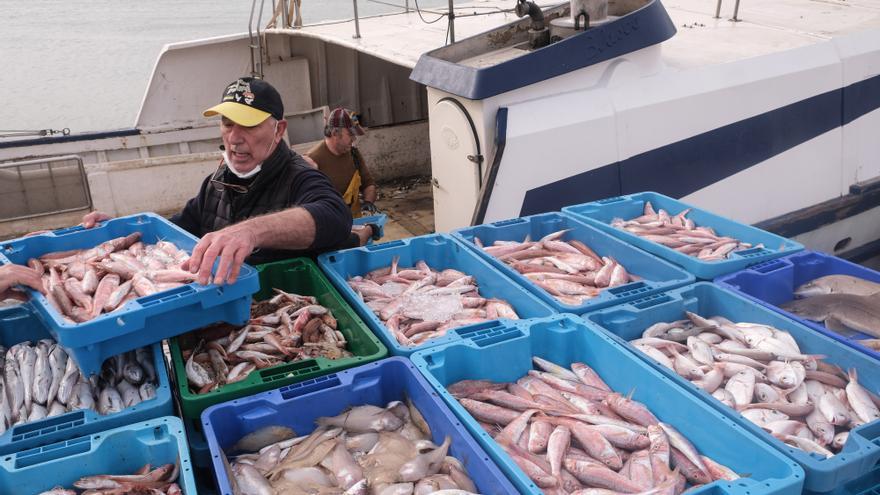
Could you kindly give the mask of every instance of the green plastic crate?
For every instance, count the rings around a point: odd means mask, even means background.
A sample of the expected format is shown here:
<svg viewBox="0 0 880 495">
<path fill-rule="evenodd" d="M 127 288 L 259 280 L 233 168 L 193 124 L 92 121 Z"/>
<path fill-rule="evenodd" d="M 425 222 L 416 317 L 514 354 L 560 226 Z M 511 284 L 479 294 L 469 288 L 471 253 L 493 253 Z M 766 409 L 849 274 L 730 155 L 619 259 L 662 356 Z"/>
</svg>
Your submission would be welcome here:
<svg viewBox="0 0 880 495">
<path fill-rule="evenodd" d="M 318 358 L 285 363 L 252 372 L 247 378 L 237 383 L 224 385 L 213 391 L 201 395 L 192 393 L 187 382 L 181 344 L 190 348 L 189 339 L 195 339 L 194 333 L 185 334 L 171 339 L 170 346 L 173 370 L 183 418 L 199 421 L 201 412 L 208 407 L 223 402 L 248 396 L 261 392 L 375 361 L 387 356 L 387 349 L 359 318 L 328 281 L 314 262 L 305 257 L 257 266 L 261 290 L 254 294 L 254 299 L 261 300 L 271 297 L 274 293 L 272 289 L 277 288 L 288 292 L 317 297 L 318 303 L 331 310 L 338 323 L 338 327 L 348 342 L 348 350 L 355 356 L 336 360 Z"/>
</svg>

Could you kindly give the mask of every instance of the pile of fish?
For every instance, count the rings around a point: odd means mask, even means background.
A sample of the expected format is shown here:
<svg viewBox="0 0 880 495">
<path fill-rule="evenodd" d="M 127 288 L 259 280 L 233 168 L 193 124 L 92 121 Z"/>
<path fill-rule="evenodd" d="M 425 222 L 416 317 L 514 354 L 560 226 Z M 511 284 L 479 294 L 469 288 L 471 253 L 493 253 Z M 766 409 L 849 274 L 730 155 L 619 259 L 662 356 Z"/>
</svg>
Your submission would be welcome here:
<svg viewBox="0 0 880 495">
<path fill-rule="evenodd" d="M 357 276 L 349 279 L 348 284 L 366 304 L 382 321 L 399 343 L 406 346 L 417 346 L 429 340 L 443 336 L 450 329 L 498 318 L 520 319 L 509 303 L 499 299 L 488 299 L 481 297 L 474 277 L 453 269 L 446 269 L 440 272 L 434 270 L 423 261 L 417 261 L 415 268 L 400 268 L 398 264 L 399 258 L 394 256 L 391 266 L 374 270 L 363 276 Z"/>
<path fill-rule="evenodd" d="M 879 398 L 859 384 L 856 369 L 844 373 L 839 367 L 821 361 L 824 356 L 803 354 L 794 338 L 787 332 L 770 326 L 756 323 L 735 323 L 721 316 L 706 318 L 687 311 L 687 320 L 656 323 L 644 331 L 642 337 L 631 341 L 634 346 L 660 363 L 701 388 L 784 442 L 803 450 L 831 457 L 844 446 L 851 428 L 880 419 Z"/>
<path fill-rule="evenodd" d="M 598 296 L 602 289 L 626 284 L 639 278 L 628 273 L 625 267 L 610 257 L 600 257 L 589 246 L 578 240 L 560 240 L 569 230 L 563 230 L 549 234 L 535 243 L 526 238 L 523 242 L 509 241 L 496 241 L 490 246 L 484 246 L 479 238 L 474 238 L 474 243 L 489 254 L 503 261 L 525 277 L 531 282 L 545 290 L 561 302 L 568 305 L 579 305 L 584 301 Z"/>
<path fill-rule="evenodd" d="M 185 369 L 191 392 L 198 394 L 207 393 L 224 385 L 244 380 L 252 371 L 288 362 L 320 357 L 336 359 L 353 356 L 346 348 L 347 342 L 330 310 L 318 304 L 314 297 L 294 294 L 275 289 L 276 295 L 265 301 L 251 303 L 251 318 L 243 328 L 219 323 L 180 338 L 183 346 L 188 342 L 198 344 L 193 347 L 182 349 L 182 355 L 186 363 Z"/>
<path fill-rule="evenodd" d="M 101 373 L 90 378 L 84 377 L 73 359 L 69 358 L 61 346 L 46 338 L 33 345 L 29 342 L 23 342 L 6 349 L 0 346 L 0 434 L 14 426 L 80 409 L 91 409 L 103 415 L 111 414 L 155 397 L 158 383 L 151 350 L 146 347 L 112 357 L 103 363 Z"/>
<path fill-rule="evenodd" d="M 151 470 L 151 465 L 147 464 L 132 475 L 96 475 L 83 477 L 72 484 L 78 490 L 83 490 L 83 495 L 108 495 L 131 494 L 169 495 L 182 495 L 182 490 L 176 482 L 179 472 L 179 466 L 175 464 L 167 464 Z M 77 490 L 59 487 L 43 492 L 37 495 L 77 495 Z"/>
<path fill-rule="evenodd" d="M 432 442 L 430 428 L 410 400 L 390 402 L 385 408 L 369 405 L 354 407 L 335 417 L 321 417 L 316 420 L 318 427 L 311 434 L 297 437 L 292 429 L 281 426 L 269 426 L 247 435 L 228 450 L 229 454 L 241 453 L 228 466 L 233 492 L 254 495 L 309 494 L 368 495 L 425 495 L 429 494 L 464 495 L 476 492 L 476 487 L 459 460 L 447 454 L 452 440 L 447 436 L 439 447 Z"/>
<path fill-rule="evenodd" d="M 93 319 L 103 313 L 108 313 L 123 306 L 128 300 L 177 287 L 195 281 L 195 275 L 187 271 L 181 270 L 180 265 L 190 256 L 170 242 L 160 241 L 155 244 L 146 245 L 140 241 L 141 233 L 136 232 L 127 236 L 112 239 L 92 248 L 50 253 L 28 260 L 27 264 L 42 275 L 47 298 L 52 306 L 68 321 L 80 323 Z"/>
<path fill-rule="evenodd" d="M 537 357 L 532 358 L 539 370 L 532 370 L 514 383 L 497 383 L 480 380 L 465 380 L 450 385 L 446 388 L 507 453 L 529 478 L 547 494 L 635 493 L 665 495 L 680 494 L 689 482 L 695 486 L 721 479 L 732 480 L 739 478 L 732 470 L 703 455 L 675 428 L 658 420 L 646 406 L 612 391 L 595 371 L 584 363 L 573 363 L 570 370 Z M 595 492 L 590 489 L 604 489 L 612 492 Z"/>
<path fill-rule="evenodd" d="M 880 288 L 879 284 L 853 276 L 843 275 L 830 275 L 818 278 L 800 286 L 794 292 L 796 299 L 782 305 L 780 307 L 802 318 L 823 323 L 828 329 L 849 337 L 855 332 L 860 332 L 880 339 Z M 878 347 L 876 339 L 861 340 L 859 343 L 874 348 Z"/>
<path fill-rule="evenodd" d="M 690 212 L 690 208 L 686 209 L 675 215 L 671 215 L 661 208 L 656 213 L 650 202 L 645 202 L 643 215 L 629 220 L 625 220 L 618 218 L 612 219 L 611 227 L 619 228 L 687 255 L 695 257 L 703 261 L 717 261 L 727 259 L 731 253 L 741 250 L 762 247 L 762 244 L 752 245 L 728 236 L 718 236 L 711 227 L 696 226 L 694 222 L 685 216 Z"/>
</svg>

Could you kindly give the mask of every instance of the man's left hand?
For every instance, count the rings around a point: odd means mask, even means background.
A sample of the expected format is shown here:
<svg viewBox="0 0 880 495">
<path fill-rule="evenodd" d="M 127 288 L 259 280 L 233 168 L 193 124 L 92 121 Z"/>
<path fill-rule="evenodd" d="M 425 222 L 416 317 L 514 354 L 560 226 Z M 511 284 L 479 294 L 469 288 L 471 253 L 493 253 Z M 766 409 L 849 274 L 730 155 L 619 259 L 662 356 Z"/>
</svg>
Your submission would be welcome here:
<svg viewBox="0 0 880 495">
<path fill-rule="evenodd" d="M 0 301 L 7 299 L 27 300 L 27 295 L 13 289 L 17 285 L 21 285 L 29 287 L 41 292 L 45 292 L 41 279 L 41 275 L 31 268 L 20 265 L 10 264 L 0 267 Z"/>
<path fill-rule="evenodd" d="M 362 212 L 369 216 L 377 215 L 381 213 L 380 211 L 373 202 L 366 202 L 366 201 L 362 203 L 361 208 Z"/>
<path fill-rule="evenodd" d="M 213 284 L 235 283 L 245 259 L 251 254 L 256 246 L 256 235 L 248 225 L 248 222 L 242 222 L 205 235 L 194 248 L 191 257 L 181 265 L 181 268 L 197 274 L 197 280 L 200 285 L 207 285 L 211 280 L 211 272 L 215 261 L 219 256 L 220 260 L 213 280 Z"/>
</svg>

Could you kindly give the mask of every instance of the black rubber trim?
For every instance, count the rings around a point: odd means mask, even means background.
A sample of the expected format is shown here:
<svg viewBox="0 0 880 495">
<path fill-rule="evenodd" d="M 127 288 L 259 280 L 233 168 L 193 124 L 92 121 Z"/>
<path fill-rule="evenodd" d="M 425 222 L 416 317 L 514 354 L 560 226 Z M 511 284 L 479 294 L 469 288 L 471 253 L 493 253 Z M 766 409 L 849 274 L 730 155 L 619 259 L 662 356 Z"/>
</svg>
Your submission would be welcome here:
<svg viewBox="0 0 880 495">
<path fill-rule="evenodd" d="M 495 154 L 489 172 L 487 179 L 482 188 L 474 213 L 472 217 L 471 226 L 478 225 L 483 223 L 492 193 L 506 145 L 506 134 L 508 111 L 507 107 L 500 107 L 496 112 Z"/>
<path fill-rule="evenodd" d="M 438 101 L 438 104 L 447 101 L 452 103 L 462 111 L 466 118 L 470 126 L 476 145 L 476 154 L 478 170 L 479 186 L 481 190 L 483 186 L 483 175 L 482 168 L 483 156 L 479 136 L 472 118 L 461 102 L 451 97 L 445 97 Z"/>
</svg>

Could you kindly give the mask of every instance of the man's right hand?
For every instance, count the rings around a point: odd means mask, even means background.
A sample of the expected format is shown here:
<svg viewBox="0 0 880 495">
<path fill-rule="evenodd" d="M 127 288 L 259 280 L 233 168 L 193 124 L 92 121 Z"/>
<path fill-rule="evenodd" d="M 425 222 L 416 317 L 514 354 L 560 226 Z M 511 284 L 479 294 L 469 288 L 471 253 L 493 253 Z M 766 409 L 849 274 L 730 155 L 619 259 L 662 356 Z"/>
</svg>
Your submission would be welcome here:
<svg viewBox="0 0 880 495">
<path fill-rule="evenodd" d="M 92 228 L 98 223 L 102 221 L 108 220 L 112 218 L 111 216 L 105 213 L 98 211 L 92 211 L 84 216 L 81 225 L 87 229 Z"/>
</svg>

